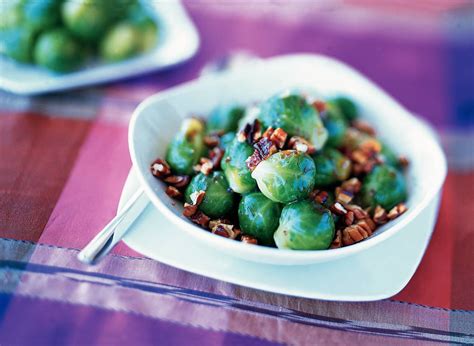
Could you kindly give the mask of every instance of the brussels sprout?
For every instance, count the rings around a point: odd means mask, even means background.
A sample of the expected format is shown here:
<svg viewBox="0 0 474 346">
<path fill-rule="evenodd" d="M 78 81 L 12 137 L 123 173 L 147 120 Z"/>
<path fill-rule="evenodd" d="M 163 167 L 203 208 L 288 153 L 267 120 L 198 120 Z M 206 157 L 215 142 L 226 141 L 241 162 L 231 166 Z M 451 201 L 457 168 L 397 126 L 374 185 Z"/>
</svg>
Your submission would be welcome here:
<svg viewBox="0 0 474 346">
<path fill-rule="evenodd" d="M 247 158 L 253 154 L 254 150 L 247 142 L 241 142 L 235 137 L 233 141 L 230 143 L 225 152 L 221 164 L 222 168 L 232 190 L 238 193 L 242 194 L 250 192 L 256 188 L 256 181 L 252 178 L 251 173 L 246 164 Z"/>
<path fill-rule="evenodd" d="M 166 159 L 175 174 L 191 174 L 193 171 L 193 166 L 199 161 L 204 149 L 203 139 L 204 127 L 201 121 L 195 118 L 189 118 L 184 121 L 179 131 L 171 142 L 168 147 Z"/>
<path fill-rule="evenodd" d="M 0 34 L 0 41 L 1 47 L 0 49 L 3 54 L 11 58 L 20 62 L 26 63 L 31 62 L 32 58 L 32 50 L 33 44 L 35 37 L 34 31 L 30 27 L 22 26 L 17 26 L 19 27 L 14 27 L 3 30 Z"/>
<path fill-rule="evenodd" d="M 60 23 L 60 10 L 61 0 L 28 0 L 23 2 L 23 7 L 22 5 L 24 19 L 27 25 L 37 32 L 53 28 Z"/>
<path fill-rule="evenodd" d="M 55 30 L 48 31 L 39 36 L 34 49 L 34 57 L 36 64 L 43 66 L 49 69 L 61 72 L 67 72 L 73 70 L 83 63 L 84 59 L 84 55 L 83 48 L 79 42 L 65 29 L 53 29 Z"/>
<path fill-rule="evenodd" d="M 262 193 L 256 192 L 243 196 L 240 202 L 238 210 L 238 215 L 240 227 L 243 232 L 257 238 L 259 244 L 271 246 L 274 245 L 273 235 L 279 224 L 279 219 L 282 207 L 279 203 L 276 203 L 267 198 Z"/>
<path fill-rule="evenodd" d="M 227 132 L 232 131 L 236 131 L 238 124 L 239 120 L 243 117 L 245 109 L 244 108 L 232 105 L 228 105 L 224 106 L 219 106 L 212 111 L 207 122 L 207 128 L 208 132 L 221 131 Z"/>
<path fill-rule="evenodd" d="M 228 149 L 227 148 L 232 142 L 236 136 L 237 135 L 233 132 L 229 132 L 225 134 L 220 138 L 220 147 L 224 150 Z"/>
<path fill-rule="evenodd" d="M 332 148 L 328 148 L 312 156 L 316 167 L 316 173 L 315 186 L 324 186 L 345 180 L 350 176 L 351 168 L 351 161 L 337 150 Z"/>
<path fill-rule="evenodd" d="M 384 143 L 382 143 L 382 148 L 380 154 L 381 157 L 386 164 L 396 168 L 400 168 L 400 165 L 399 160 L 396 154 L 392 151 L 390 147 L 389 147 Z"/>
<path fill-rule="evenodd" d="M 104 37 L 100 44 L 100 54 L 102 58 L 108 61 L 118 61 L 123 60 L 138 54 L 141 50 L 141 35 L 139 30 L 132 24 L 124 21 L 113 26 Z"/>
<path fill-rule="evenodd" d="M 327 139 L 327 132 L 317 112 L 302 96 L 296 95 L 290 95 L 281 97 L 277 95 L 268 100 L 261 105 L 259 119 L 263 124 L 265 128 L 270 127 L 277 128 L 279 127 L 286 131 L 290 136 L 301 136 L 312 142 L 316 149 L 322 148 Z"/>
<path fill-rule="evenodd" d="M 234 195 L 227 182 L 223 173 L 219 171 L 215 171 L 208 176 L 201 173 L 193 177 L 185 192 L 185 199 L 187 203 L 192 203 L 191 195 L 196 192 L 205 191 L 206 193 L 201 203 L 198 208 L 207 215 L 213 218 L 218 218 L 227 214 L 232 210 L 234 202 Z"/>
<path fill-rule="evenodd" d="M 347 121 L 346 120 L 338 108 L 331 104 L 327 104 L 326 116 L 323 119 L 323 123 L 328 132 L 328 139 L 326 143 L 327 146 L 338 147 L 342 145 L 343 139 L 348 127 Z"/>
<path fill-rule="evenodd" d="M 306 154 L 290 150 L 286 150 L 274 154 L 267 159 L 259 163 L 252 173 L 252 177 L 256 180 L 259 188 L 266 197 L 276 202 L 287 203 L 300 199 L 306 198 L 313 189 L 315 182 L 316 174 L 316 170 L 314 162 L 312 158 Z"/>
<path fill-rule="evenodd" d="M 347 97 L 343 96 L 338 97 L 333 98 L 328 102 L 337 106 L 340 110 L 345 118 L 349 121 L 355 120 L 358 116 L 358 111 L 357 107 L 353 101 Z"/>
<path fill-rule="evenodd" d="M 131 5 L 128 15 L 128 19 L 140 32 L 140 40 L 139 38 L 140 46 L 140 51 L 144 52 L 148 51 L 156 46 L 158 35 L 158 28 L 156 23 L 153 19 L 151 15 L 143 5 L 139 3 L 135 3 L 132 7 Z M 126 1 L 128 0 L 121 0 Z"/>
<path fill-rule="evenodd" d="M 79 38 L 92 42 L 97 42 L 106 32 L 110 23 L 113 19 L 114 9 L 114 2 L 109 0 L 66 0 L 62 6 L 62 18 L 67 28 Z"/>
<path fill-rule="evenodd" d="M 330 212 L 326 209 L 315 203 L 306 200 L 292 203 L 283 208 L 279 222 L 279 226 L 274 235 L 275 242 L 278 248 L 282 249 L 305 250 L 321 250 L 329 248 L 334 237 L 335 231 L 335 226 L 333 218 Z"/>
<path fill-rule="evenodd" d="M 399 171 L 392 167 L 387 165 L 381 165 L 375 167 L 364 179 L 360 194 L 362 205 L 365 207 L 373 207 L 380 205 L 387 210 L 406 200 L 407 196 L 407 192 L 405 178 Z"/>
</svg>

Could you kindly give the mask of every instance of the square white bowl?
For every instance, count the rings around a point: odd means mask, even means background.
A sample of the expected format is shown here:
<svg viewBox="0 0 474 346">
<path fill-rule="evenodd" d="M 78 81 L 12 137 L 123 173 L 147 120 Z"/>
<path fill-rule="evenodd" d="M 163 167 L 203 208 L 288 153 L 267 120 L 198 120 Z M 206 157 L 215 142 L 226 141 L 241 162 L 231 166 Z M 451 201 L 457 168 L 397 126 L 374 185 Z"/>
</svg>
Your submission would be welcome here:
<svg viewBox="0 0 474 346">
<path fill-rule="evenodd" d="M 104 63 L 96 62 L 79 70 L 69 73 L 56 73 L 34 65 L 18 63 L 6 57 L 0 55 L 0 88 L 18 94 L 31 95 L 64 90 L 102 83 L 125 78 L 167 68 L 183 62 L 189 59 L 196 53 L 199 46 L 199 36 L 195 27 L 179 0 L 170 0 L 166 1 L 149 1 L 151 10 L 159 25 L 159 40 L 156 47 L 151 51 L 139 56 L 115 63 Z"/>
<path fill-rule="evenodd" d="M 221 74 L 194 81 L 158 94 L 147 99 L 137 108 L 131 120 L 129 131 L 129 145 L 131 157 L 140 182 L 151 201 L 177 228 L 176 232 L 185 232 L 201 244 L 250 261 L 282 265 L 308 264 L 339 259 L 365 250 L 393 236 L 403 228 L 415 232 L 421 227 L 429 227 L 431 232 L 435 223 L 437 203 L 447 171 L 445 157 L 436 139 L 430 130 L 378 87 L 350 67 L 331 58 L 314 55 L 290 55 L 270 59 Z M 283 250 L 258 246 L 252 246 L 217 236 L 198 227 L 182 216 L 182 206 L 166 195 L 164 184 L 151 175 L 149 168 L 152 161 L 158 157 L 165 157 L 166 147 L 178 129 L 183 119 L 194 114 L 205 116 L 218 104 L 234 103 L 247 104 L 265 99 L 283 89 L 296 88 L 313 90 L 324 97 L 339 94 L 347 95 L 356 101 L 361 111 L 361 117 L 374 125 L 380 137 L 398 153 L 407 156 L 410 161 L 407 176 L 409 195 L 407 203 L 409 210 L 399 218 L 381 227 L 370 237 L 362 242 L 339 249 L 315 251 Z"/>
</svg>

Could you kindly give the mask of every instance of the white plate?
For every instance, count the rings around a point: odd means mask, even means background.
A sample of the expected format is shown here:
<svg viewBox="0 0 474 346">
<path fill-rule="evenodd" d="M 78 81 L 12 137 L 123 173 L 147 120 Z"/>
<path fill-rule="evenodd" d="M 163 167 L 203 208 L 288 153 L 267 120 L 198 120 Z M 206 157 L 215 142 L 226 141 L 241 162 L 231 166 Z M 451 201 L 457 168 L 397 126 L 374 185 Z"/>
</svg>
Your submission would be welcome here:
<svg viewBox="0 0 474 346">
<path fill-rule="evenodd" d="M 129 134 L 129 146 L 132 161 L 144 190 L 151 201 L 176 227 L 176 232 L 185 233 L 202 246 L 222 251 L 226 255 L 236 256 L 246 260 L 284 265 L 308 264 L 335 260 L 366 251 L 370 248 L 380 245 L 401 231 L 417 236 L 421 229 L 433 231 L 436 204 L 447 170 L 444 154 L 432 132 L 380 88 L 350 67 L 334 59 L 315 55 L 289 55 L 273 58 L 213 76 L 206 77 L 160 93 L 145 100 L 136 110 L 131 120 Z M 347 95 L 357 102 L 361 110 L 361 116 L 374 125 L 383 140 L 400 154 L 406 155 L 410 161 L 407 173 L 409 196 L 407 203 L 409 210 L 400 217 L 379 228 L 371 237 L 354 245 L 333 250 L 309 251 L 284 250 L 260 246 L 252 246 L 215 235 L 198 227 L 182 216 L 182 206 L 166 195 L 164 184 L 151 175 L 149 167 L 152 161 L 158 157 L 165 157 L 166 148 L 185 117 L 192 114 L 207 115 L 219 103 L 234 103 L 247 104 L 257 100 L 263 100 L 277 92 L 294 87 L 310 89 L 324 97 L 342 93 Z M 393 246 L 400 248 L 407 245 L 401 243 Z"/>
<path fill-rule="evenodd" d="M 159 24 L 159 42 L 154 50 L 143 55 L 122 62 L 106 64 L 98 64 L 67 74 L 58 74 L 36 66 L 17 63 L 0 55 L 0 88 L 15 93 L 29 95 L 81 87 L 129 77 L 152 71 L 160 70 L 186 61 L 196 53 L 199 45 L 199 37 L 195 27 L 179 0 L 169 0 L 165 1 L 149 1 Z"/>
<path fill-rule="evenodd" d="M 150 204 L 145 211 L 136 221 L 125 237 L 124 242 L 131 248 L 148 257 L 177 268 L 212 278 L 266 291 L 308 298 L 339 301 L 371 301 L 391 297 L 403 289 L 411 278 L 419 264 L 429 241 L 433 224 L 417 225 L 417 232 L 405 228 L 384 242 L 351 257 L 324 263 L 310 265 L 282 266 L 250 262 L 231 256 L 223 255 L 221 251 L 204 246 L 186 233 L 177 231 L 177 226 L 172 223 Z M 136 175 L 132 169 L 124 186 L 119 205 L 119 210 L 140 186 Z M 432 223 L 437 212 L 438 198 L 429 210 Z"/>
</svg>

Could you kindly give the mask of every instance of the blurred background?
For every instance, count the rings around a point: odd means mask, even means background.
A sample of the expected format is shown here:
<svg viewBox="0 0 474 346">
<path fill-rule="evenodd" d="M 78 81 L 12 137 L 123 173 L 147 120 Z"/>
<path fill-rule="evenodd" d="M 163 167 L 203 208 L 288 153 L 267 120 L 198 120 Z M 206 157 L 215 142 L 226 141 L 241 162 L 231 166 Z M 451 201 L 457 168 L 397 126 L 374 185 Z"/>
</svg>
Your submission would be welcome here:
<svg viewBox="0 0 474 346">
<path fill-rule="evenodd" d="M 473 308 L 474 302 L 465 294 L 456 294 L 474 285 L 474 261 L 468 261 L 474 246 L 473 228 L 465 219 L 473 213 L 474 141 L 474 0 L 296 0 L 292 1 L 272 0 L 188 0 L 183 3 L 199 33 L 200 45 L 196 55 L 188 61 L 165 71 L 153 72 L 107 84 L 37 96 L 20 96 L 0 90 L 0 188 L 0 236 L 67 247 L 79 248 L 114 215 L 121 189 L 131 166 L 127 146 L 127 123 L 134 109 L 147 96 L 200 76 L 204 72 L 215 71 L 245 63 L 253 59 L 291 53 L 312 53 L 328 55 L 347 63 L 378 84 L 408 109 L 427 121 L 437 130 L 446 152 L 450 167 L 438 227 L 425 259 L 412 282 L 397 298 L 435 306 Z M 116 250 L 119 254 L 137 255 L 123 245 Z M 428 292 L 420 288 L 430 283 L 439 289 Z M 453 281 L 442 278 L 452 277 Z"/>
</svg>

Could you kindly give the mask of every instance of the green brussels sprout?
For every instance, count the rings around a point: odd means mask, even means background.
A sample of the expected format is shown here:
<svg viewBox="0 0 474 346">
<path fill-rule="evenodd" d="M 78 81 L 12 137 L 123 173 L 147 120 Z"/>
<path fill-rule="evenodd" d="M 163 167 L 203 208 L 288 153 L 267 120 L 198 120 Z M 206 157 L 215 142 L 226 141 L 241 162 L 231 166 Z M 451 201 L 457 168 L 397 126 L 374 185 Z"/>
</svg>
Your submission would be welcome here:
<svg viewBox="0 0 474 346">
<path fill-rule="evenodd" d="M 339 181 L 345 180 L 350 176 L 351 170 L 351 161 L 337 150 L 330 148 L 325 148 L 322 152 L 312 155 L 316 169 L 316 173 L 315 186 L 325 186 L 333 184 Z"/>
<path fill-rule="evenodd" d="M 364 207 L 373 207 L 380 205 L 388 211 L 398 204 L 405 201 L 407 197 L 407 191 L 405 179 L 402 173 L 390 166 L 386 165 L 381 165 L 375 167 L 364 179 L 360 194 L 361 202 Z"/>
<path fill-rule="evenodd" d="M 5 3 L 1 3 L 0 7 L 2 12 L 2 17 L 0 21 L 0 31 L 17 27 L 21 25 L 23 19 L 22 2 L 17 0 L 15 1 L 8 1 Z"/>
<path fill-rule="evenodd" d="M 266 197 L 276 202 L 287 203 L 300 199 L 306 198 L 313 189 L 315 183 L 316 173 L 315 163 L 309 155 L 292 150 L 286 150 L 274 154 L 264 161 L 260 162 L 252 173 L 252 177 L 256 180 L 259 188 Z"/>
<path fill-rule="evenodd" d="M 26 26 L 27 25 L 37 32 L 53 28 L 60 23 L 61 19 L 60 10 L 61 0 L 27 0 L 23 2 L 22 11 L 23 9 L 23 18 L 26 22 Z"/>
<path fill-rule="evenodd" d="M 333 240 L 335 232 L 335 226 L 333 218 L 330 211 L 315 203 L 310 201 L 305 200 L 295 202 L 288 205 L 283 208 L 279 222 L 279 226 L 274 235 L 275 242 L 278 248 L 282 249 L 305 250 L 323 250 L 329 248 Z"/>
<path fill-rule="evenodd" d="M 26 26 L 18 26 L 16 27 L 9 28 L 1 31 L 0 35 L 1 47 L 0 49 L 3 54 L 17 61 L 24 63 L 28 63 L 32 61 L 32 49 L 35 37 L 34 29 Z"/>
<path fill-rule="evenodd" d="M 114 1 L 106 0 L 66 0 L 62 6 L 62 18 L 67 28 L 78 37 L 89 42 L 97 42 L 106 32 L 110 24 L 113 19 L 113 15 L 115 10 Z"/>
<path fill-rule="evenodd" d="M 207 124 L 207 128 L 208 132 L 222 131 L 227 132 L 232 131 L 236 131 L 238 126 L 239 120 L 243 117 L 245 110 L 241 107 L 233 105 L 228 105 L 224 106 L 219 106 L 214 109 L 211 113 L 208 119 Z"/>
<path fill-rule="evenodd" d="M 358 116 L 358 110 L 356 105 L 352 100 L 347 97 L 343 96 L 338 97 L 333 98 L 328 102 L 337 106 L 340 110 L 345 118 L 349 121 L 351 121 L 355 120 Z"/>
<path fill-rule="evenodd" d="M 380 155 L 384 162 L 386 164 L 396 168 L 400 168 L 400 165 L 398 156 L 394 153 L 390 147 L 389 147 L 384 143 L 382 143 L 382 148 L 380 154 Z"/>
<path fill-rule="evenodd" d="M 204 213 L 210 217 L 217 218 L 224 216 L 232 210 L 234 203 L 234 195 L 227 182 L 223 173 L 219 171 L 214 171 L 208 177 L 202 173 L 198 174 L 192 179 L 185 192 L 185 201 L 188 203 L 192 203 L 191 195 L 202 190 L 206 192 L 206 193 L 201 203 L 198 208 Z"/>
<path fill-rule="evenodd" d="M 99 49 L 102 58 L 107 61 L 118 61 L 126 59 L 138 54 L 141 50 L 141 34 L 137 27 L 128 22 L 124 21 L 113 26 L 106 34 L 101 41 Z"/>
<path fill-rule="evenodd" d="M 221 164 L 222 168 L 232 190 L 241 194 L 247 193 L 253 191 L 256 187 L 256 181 L 252 178 L 251 173 L 246 164 L 247 158 L 253 154 L 254 150 L 247 142 L 241 142 L 235 137 L 233 141 L 228 146 L 224 154 Z"/>
<path fill-rule="evenodd" d="M 193 167 L 198 161 L 203 153 L 204 147 L 203 140 L 204 126 L 202 122 L 195 118 L 188 118 L 183 123 L 179 131 L 169 145 L 167 151 L 166 160 L 175 174 L 183 174 L 190 175 L 193 171 Z"/>
<path fill-rule="evenodd" d="M 271 127 L 276 128 L 280 127 L 287 132 L 289 136 L 300 136 L 312 142 L 316 149 L 322 148 L 327 139 L 327 132 L 315 108 L 310 105 L 302 96 L 296 95 L 280 96 L 276 95 L 268 100 L 261 105 L 259 119 L 266 128 Z"/>
<path fill-rule="evenodd" d="M 65 29 L 55 29 L 42 33 L 39 37 L 34 48 L 34 61 L 39 65 L 58 72 L 67 72 L 76 68 L 82 64 L 84 60 L 84 50 L 80 43 Z"/>
<path fill-rule="evenodd" d="M 327 104 L 326 116 L 323 119 L 323 123 L 328 132 L 328 138 L 326 144 L 328 146 L 334 147 L 338 147 L 342 145 L 343 140 L 348 127 L 347 121 L 338 108 L 331 104 Z"/>
<path fill-rule="evenodd" d="M 155 47 L 157 43 L 158 33 L 158 27 L 154 19 L 145 6 L 137 2 L 132 6 L 131 5 L 128 15 L 128 19 L 140 32 L 140 51 L 145 52 L 150 50 Z"/>
<path fill-rule="evenodd" d="M 220 147 L 225 151 L 227 148 L 232 142 L 236 136 L 235 132 L 229 132 L 220 137 Z"/>
<path fill-rule="evenodd" d="M 240 202 L 238 210 L 238 215 L 240 227 L 243 232 L 257 238 L 259 244 L 270 246 L 274 245 L 273 235 L 279 224 L 279 219 L 282 207 L 279 203 L 276 203 L 267 198 L 262 193 L 256 192 L 243 196 Z"/>
</svg>

